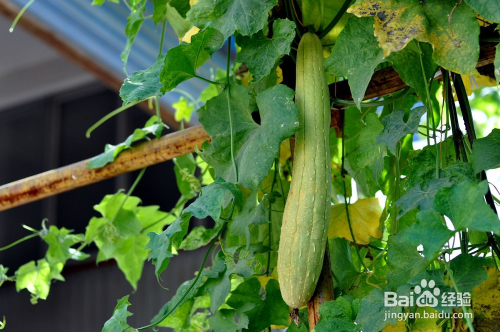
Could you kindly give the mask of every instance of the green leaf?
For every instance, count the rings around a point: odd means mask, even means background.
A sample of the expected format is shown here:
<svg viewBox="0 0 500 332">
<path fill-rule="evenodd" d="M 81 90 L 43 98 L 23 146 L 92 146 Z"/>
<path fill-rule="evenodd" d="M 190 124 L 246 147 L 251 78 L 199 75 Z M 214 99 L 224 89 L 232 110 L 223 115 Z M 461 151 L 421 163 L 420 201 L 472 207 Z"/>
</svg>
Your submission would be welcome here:
<svg viewBox="0 0 500 332">
<path fill-rule="evenodd" d="M 169 5 L 177 10 L 178 13 L 184 18 L 186 18 L 186 15 L 190 8 L 191 8 L 189 0 L 170 0 L 170 1 Z"/>
<path fill-rule="evenodd" d="M 213 313 L 224 303 L 231 290 L 231 280 L 233 275 L 238 275 L 244 278 L 248 278 L 254 274 L 254 263 L 255 265 L 254 253 L 250 252 L 247 257 L 240 259 L 236 264 L 232 258 L 226 256 L 223 251 L 219 251 L 214 262 L 212 271 L 216 273 L 207 274 L 209 278 L 205 284 L 204 287 L 210 295 L 210 311 Z M 235 248 L 232 248 L 233 250 L 226 249 L 227 252 L 232 255 Z M 249 310 L 253 308 L 252 306 L 246 309 Z"/>
<path fill-rule="evenodd" d="M 387 262 L 392 269 L 387 273 L 388 288 L 395 290 L 399 287 L 407 283 L 407 281 L 425 269 L 429 265 L 430 261 L 419 254 L 416 245 L 409 245 L 404 240 L 402 233 L 399 233 L 395 236 L 390 236 L 388 242 Z"/>
<path fill-rule="evenodd" d="M 474 288 L 489 278 L 488 274 L 484 266 L 488 265 L 485 258 L 462 254 L 455 258 L 450 263 L 450 268 L 453 272 L 453 278 L 456 284 L 454 285 L 459 292 L 471 292 L 473 288 Z"/>
<path fill-rule="evenodd" d="M 360 331 L 360 327 L 353 322 L 353 311 L 350 303 L 346 301 L 342 296 L 332 301 L 326 302 L 319 307 L 320 319 L 315 328 L 315 332 L 326 332 L 330 331 L 343 332 L 353 332 Z"/>
<path fill-rule="evenodd" d="M 175 330 L 182 329 L 188 325 L 191 311 L 193 306 L 194 301 L 190 300 L 181 305 L 176 309 L 174 313 L 170 315 L 157 326 L 173 328 Z"/>
<path fill-rule="evenodd" d="M 188 199 L 194 198 L 199 192 L 201 188 L 200 182 L 195 175 L 196 166 L 196 162 L 192 154 L 189 154 L 175 158 L 174 159 L 174 170 L 176 178 L 177 186 L 182 196 Z"/>
<path fill-rule="evenodd" d="M 184 250 L 194 250 L 206 245 L 211 242 L 222 226 L 218 224 L 216 227 L 208 229 L 203 226 L 199 226 L 194 228 L 186 237 L 182 242 L 179 249 Z"/>
<path fill-rule="evenodd" d="M 358 0 L 347 11 L 361 17 L 372 16 L 375 20 L 375 28 L 374 32 L 380 46 L 384 51 L 385 56 L 402 49 L 413 39 L 431 43 L 434 49 L 433 58 L 436 63 L 448 70 L 463 74 L 473 75 L 477 72 L 475 68 L 479 55 L 479 25 L 471 8 L 465 4 L 456 7 L 456 1 L 449 0 L 436 2 L 408 0 L 387 0 L 382 2 L 374 0 Z M 451 25 L 448 20 L 450 14 Z"/>
<path fill-rule="evenodd" d="M 171 6 L 167 3 L 167 11 L 166 16 L 169 23 L 180 40 L 193 26 L 194 25 L 190 22 L 177 11 L 176 8 Z M 175 0 L 171 0 L 171 4 L 174 4 Z M 185 1 L 181 0 L 179 1 Z"/>
<path fill-rule="evenodd" d="M 381 120 L 384 125 L 384 131 L 377 137 L 376 142 L 379 144 L 385 144 L 392 153 L 396 155 L 396 145 L 402 138 L 408 134 L 412 134 L 416 132 L 421 118 L 426 111 L 426 107 L 417 107 L 411 110 L 407 123 L 403 119 L 406 112 L 402 109 L 396 110 Z"/>
<path fill-rule="evenodd" d="M 232 292 L 230 297 L 227 301 L 228 305 L 238 310 L 243 311 L 243 307 L 249 309 L 243 313 L 249 318 L 248 331 L 261 331 L 272 325 L 288 325 L 288 317 L 289 309 L 287 304 L 283 301 L 278 285 L 278 281 L 274 279 L 270 279 L 266 286 L 266 290 L 264 300 L 260 294 L 261 284 L 256 278 L 251 278 L 246 280 L 241 284 Z"/>
<path fill-rule="evenodd" d="M 190 103 L 189 103 L 187 99 L 183 97 L 180 97 L 179 101 L 172 103 L 172 106 L 175 110 L 175 114 L 174 116 L 175 120 L 179 122 L 184 120 L 187 122 L 189 122 L 191 118 L 192 113 L 194 110 L 194 106 Z"/>
<path fill-rule="evenodd" d="M 245 200 L 242 210 L 235 218 L 231 226 L 231 235 L 240 235 L 245 234 L 247 240 L 246 242 L 247 246 L 250 245 L 250 225 L 261 225 L 269 223 L 268 210 L 265 205 L 263 199 L 259 204 L 257 199 L 258 191 L 253 191 Z"/>
<path fill-rule="evenodd" d="M 141 276 L 145 260 L 148 256 L 148 251 L 145 247 L 149 240 L 146 235 L 141 234 L 142 230 L 160 231 L 167 224 L 173 221 L 174 217 L 167 218 L 168 215 L 164 212 L 158 210 L 158 206 L 152 206 L 144 207 L 138 206 L 140 199 L 131 195 L 123 204 L 126 195 L 122 193 L 114 195 L 108 195 L 97 205 L 93 208 L 102 214 L 103 218 L 92 218 L 88 224 L 84 240 L 88 243 L 94 241 L 99 249 L 98 262 L 114 258 L 117 262 L 119 267 L 134 289 L 137 287 L 137 283 Z"/>
<path fill-rule="evenodd" d="M 145 248 L 151 250 L 148 256 L 148 260 L 152 260 L 155 267 L 155 272 L 158 278 L 163 271 L 167 268 L 170 261 L 170 258 L 174 256 L 175 248 L 175 244 L 180 247 L 180 242 L 187 233 L 191 214 L 189 213 L 182 213 L 182 215 L 166 229 L 166 230 L 159 234 L 155 232 L 150 232 L 146 234 L 150 239 Z"/>
<path fill-rule="evenodd" d="M 378 135 L 383 131 L 384 127 L 375 113 L 370 113 L 366 115 L 366 128 L 360 132 L 357 144 L 358 148 L 352 152 L 349 156 L 353 168 L 360 170 L 368 166 L 370 168 L 375 179 L 379 179 L 384 167 L 384 158 L 387 154 L 385 145 L 375 142 Z"/>
<path fill-rule="evenodd" d="M 196 283 L 191 290 L 187 293 L 188 290 L 192 285 L 196 278 L 183 282 L 179 287 L 176 292 L 174 296 L 161 308 L 159 312 L 151 321 L 152 323 L 158 321 L 162 317 L 172 310 L 177 303 L 179 303 L 179 305 L 173 313 L 175 314 L 183 305 L 189 303 L 187 302 L 192 302 L 201 286 L 202 286 L 206 280 L 205 274 L 212 272 L 213 268 L 212 270 L 205 270 L 201 272 L 202 276 L 198 279 Z M 168 325 L 165 321 L 161 323 L 158 325 L 168 327 Z M 194 302 L 190 304 L 192 308 Z M 181 301 L 182 296 L 185 298 Z"/>
<path fill-rule="evenodd" d="M 117 145 L 106 144 L 105 148 L 105 152 L 90 159 L 90 160 L 87 164 L 87 169 L 95 169 L 100 168 L 112 162 L 117 158 L 119 154 L 125 150 L 132 148 L 133 143 L 144 139 L 150 134 L 157 136 L 162 132 L 165 125 L 158 123 L 139 129 L 135 129 L 134 133 L 128 137 L 125 141 Z"/>
<path fill-rule="evenodd" d="M 403 216 L 404 214 L 418 206 L 420 210 L 425 210 L 432 209 L 435 196 L 439 189 L 452 186 L 454 184 L 447 178 L 441 178 L 439 179 L 434 179 L 426 181 L 412 188 L 395 203 L 398 206 L 400 206 L 400 210 L 398 216 L 399 217 Z"/>
<path fill-rule="evenodd" d="M 165 93 L 170 91 L 182 82 L 188 80 L 196 75 L 196 69 L 217 50 L 223 46 L 224 39 L 220 32 L 211 27 L 209 27 L 193 36 L 190 44 L 184 43 L 169 50 L 166 55 L 164 65 L 160 77 L 160 81 L 163 85 L 160 92 Z"/>
<path fill-rule="evenodd" d="M 139 235 L 124 239 L 118 239 L 115 243 L 115 251 L 113 257 L 117 262 L 118 266 L 134 289 L 137 289 L 137 284 L 141 277 L 145 260 L 148 258 L 148 251 L 144 249 L 149 240 L 149 238 L 145 235 L 139 234 Z"/>
<path fill-rule="evenodd" d="M 335 280 L 337 285 L 346 293 L 359 274 L 352 262 L 351 256 L 350 243 L 346 240 L 342 238 L 334 238 L 329 240 L 330 255 L 333 274 Z"/>
<path fill-rule="evenodd" d="M 443 246 L 451 237 L 455 232 L 448 229 L 445 224 L 444 219 L 441 214 L 433 210 L 425 210 L 427 211 L 422 211 L 417 214 L 417 222 L 404 231 L 402 237 L 402 241 L 414 246 L 423 245 L 424 249 L 423 253 L 427 259 L 431 260 L 437 257 L 438 254 Z"/>
<path fill-rule="evenodd" d="M 69 259 L 75 259 L 79 260 L 90 256 L 70 247 L 85 240 L 83 234 L 70 234 L 71 231 L 63 227 L 59 230 L 56 226 L 52 225 L 49 228 L 49 232 L 42 238 L 49 246 L 46 255 L 47 261 L 52 265 L 59 263 L 65 263 Z"/>
<path fill-rule="evenodd" d="M 363 332 L 378 332 L 386 326 L 390 324 L 396 325 L 397 321 L 396 318 L 386 318 L 386 313 L 397 313 L 401 312 L 401 307 L 397 306 L 393 307 L 384 307 L 384 292 L 376 287 L 368 296 L 363 298 L 360 304 L 359 313 L 356 319 L 356 322 Z"/>
<path fill-rule="evenodd" d="M 290 47 L 295 35 L 295 23 L 286 19 L 277 19 L 273 24 L 273 35 L 271 39 L 264 35 L 262 31 L 248 37 L 238 35 L 237 40 L 237 44 L 242 48 L 238 54 L 236 60 L 246 64 L 252 76 L 252 81 L 256 83 L 270 73 L 275 66 L 276 61 L 290 52 Z"/>
<path fill-rule="evenodd" d="M 451 306 L 450 303 L 443 303 L 442 299 L 443 293 L 456 293 L 455 289 L 449 285 L 449 277 L 446 281 L 444 277 L 445 269 L 443 268 L 432 269 L 434 270 L 427 269 L 418 274 L 414 277 L 408 282 L 408 286 L 414 287 L 418 285 L 418 286 L 422 287 L 421 281 L 425 279 L 429 283 L 432 279 L 435 283 L 435 288 L 439 289 L 441 296 L 437 297 L 439 299 L 437 307 L 432 308 L 438 311 L 451 312 L 453 308 L 457 308 L 460 306 Z M 398 294 L 401 295 L 407 295 L 405 294 Z M 449 275 L 449 273 L 446 274 Z"/>
<path fill-rule="evenodd" d="M 230 99 L 233 125 L 235 162 L 238 169 L 239 177 L 238 184 L 251 189 L 256 188 L 262 179 L 266 176 L 274 161 L 279 151 L 280 143 L 299 129 L 298 115 L 296 106 L 293 102 L 294 91 L 283 85 L 276 85 L 257 95 L 257 104 L 260 111 L 261 125 L 259 125 L 252 119 L 250 106 L 250 97 L 246 88 L 240 85 L 230 85 Z M 234 170 L 231 160 L 231 132 L 227 104 L 228 106 L 227 93 L 223 93 L 208 101 L 206 105 L 198 111 L 199 119 L 207 132 L 212 138 L 212 143 L 206 142 L 202 145 L 201 157 L 215 169 L 216 176 L 220 176 L 231 182 L 236 182 Z"/>
<path fill-rule="evenodd" d="M 279 2 L 276 0 L 222 0 L 218 1 L 214 0 L 200 0 L 187 12 L 187 17 L 192 23 L 201 28 L 209 25 L 222 33 L 224 40 L 231 36 L 235 31 L 244 36 L 252 35 L 262 29 L 267 22 L 269 11 Z"/>
<path fill-rule="evenodd" d="M 157 95 L 161 97 L 164 93 L 160 92 L 163 85 L 160 81 L 159 77 L 164 65 L 166 55 L 161 55 L 156 61 L 154 65 L 147 69 L 140 71 L 136 71 L 125 79 L 123 84 L 120 89 L 120 96 L 125 104 L 140 101 Z"/>
<path fill-rule="evenodd" d="M 123 62 L 123 69 L 126 74 L 126 66 L 131 48 L 140 29 L 144 20 L 143 15 L 146 9 L 147 0 L 140 0 L 132 7 L 132 11 L 127 19 L 127 24 L 125 29 L 125 33 L 127 37 L 126 45 L 124 49 L 121 54 L 121 59 Z"/>
<path fill-rule="evenodd" d="M 467 228 L 471 230 L 484 231 L 491 231 L 500 235 L 500 222 L 497 216 L 484 200 L 484 196 L 488 190 L 488 181 L 483 181 L 478 184 L 467 180 L 461 183 L 456 184 L 449 188 L 442 188 L 436 194 L 434 201 L 434 208 L 438 211 L 450 218 L 454 225 L 456 230 Z"/>
<path fill-rule="evenodd" d="M 481 16 L 488 20 L 496 23 L 500 23 L 500 3 L 495 1 L 483 0 L 465 0 L 465 2 Z"/>
<path fill-rule="evenodd" d="M 93 0 L 92 5 L 100 6 L 104 4 L 106 1 L 106 0 Z M 107 0 L 107 1 L 111 2 L 115 3 L 119 3 L 119 0 Z"/>
<path fill-rule="evenodd" d="M 494 128 L 490 134 L 486 137 L 475 140 L 473 146 L 471 157 L 471 160 L 474 171 L 476 174 L 484 170 L 492 169 L 500 167 L 500 129 Z"/>
<path fill-rule="evenodd" d="M 363 99 L 370 80 L 377 65 L 383 61 L 383 53 L 374 37 L 373 22 L 373 18 L 353 18 L 349 19 L 347 24 L 338 37 L 337 42 L 332 53 L 325 61 L 324 66 L 327 71 L 336 76 L 340 76 L 347 77 L 352 94 L 353 99 L 359 109 L 360 104 Z"/>
<path fill-rule="evenodd" d="M 322 18 L 324 10 L 323 2 L 312 0 L 302 0 L 301 3 L 302 14 L 303 26 L 309 26 L 313 27 L 315 31 L 319 31 L 322 22 Z"/>
<path fill-rule="evenodd" d="M 230 200 L 225 198 L 231 198 L 235 199 L 236 205 L 241 206 L 242 201 L 241 196 L 241 192 L 231 183 L 226 183 L 220 178 L 202 189 L 202 194 L 188 207 L 182 212 L 181 216 L 174 221 L 166 230 L 159 234 L 155 232 L 150 232 L 146 234 L 151 238 L 145 249 L 151 249 L 148 258 L 153 260 L 157 277 L 167 268 L 171 257 L 173 257 L 175 250 L 180 248 L 183 238 L 187 234 L 190 220 L 192 216 L 201 219 L 210 216 L 217 222 L 222 212 L 222 206 L 227 206 Z"/>
<path fill-rule="evenodd" d="M 433 61 L 432 56 L 433 50 L 431 45 L 427 43 L 420 43 L 419 42 L 415 40 L 411 42 L 403 49 L 390 55 L 387 60 L 393 63 L 393 67 L 399 74 L 405 83 L 415 89 L 420 97 L 426 97 L 426 80 L 432 77 L 437 67 L 436 63 Z M 425 78 L 423 75 L 421 64 L 421 57 L 425 72 Z M 422 51 L 421 55 L 417 44 L 418 42 Z"/>
<path fill-rule="evenodd" d="M 167 21 L 167 16 L 166 18 L 167 12 L 167 5 L 170 0 L 152 0 L 154 6 L 153 13 L 153 21 L 157 24 L 162 22 Z"/>
<path fill-rule="evenodd" d="M 39 259 L 36 264 L 34 260 L 19 267 L 16 273 L 16 291 L 18 292 L 23 289 L 27 289 L 35 298 L 31 301 L 35 303 L 37 298 L 46 299 L 50 291 L 51 275 L 51 267 L 46 259 Z"/>
<path fill-rule="evenodd" d="M 10 279 L 8 278 L 7 273 L 9 269 L 5 267 L 1 264 L 0 265 L 0 288 L 4 282 Z"/>
<path fill-rule="evenodd" d="M 236 206 L 241 207 L 243 202 L 241 191 L 232 183 L 226 182 L 219 177 L 216 181 L 201 189 L 201 194 L 185 211 L 190 213 L 198 219 L 202 219 L 208 216 L 212 217 L 216 222 L 221 217 L 222 207 L 228 206 L 229 200 L 225 198 L 233 199 L 234 198 Z"/>
<path fill-rule="evenodd" d="M 131 327 L 127 324 L 127 318 L 133 314 L 129 312 L 128 313 L 127 308 L 130 304 L 129 300 L 128 302 L 129 294 L 119 300 L 113 312 L 112 316 L 104 325 L 102 332 L 122 332 Z"/>
<path fill-rule="evenodd" d="M 232 332 L 247 328 L 249 323 L 248 318 L 244 315 L 238 315 L 238 310 L 228 309 L 221 309 L 208 319 L 211 331 L 216 332 Z M 234 319 L 235 314 L 242 318 L 238 320 L 237 324 Z"/>
</svg>

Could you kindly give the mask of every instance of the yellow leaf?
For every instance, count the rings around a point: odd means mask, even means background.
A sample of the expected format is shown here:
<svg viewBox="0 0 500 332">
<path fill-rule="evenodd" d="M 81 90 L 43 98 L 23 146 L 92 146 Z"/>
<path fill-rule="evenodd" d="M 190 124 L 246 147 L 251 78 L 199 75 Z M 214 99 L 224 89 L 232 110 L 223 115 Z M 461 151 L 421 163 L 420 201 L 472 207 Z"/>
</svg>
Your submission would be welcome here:
<svg viewBox="0 0 500 332">
<path fill-rule="evenodd" d="M 199 0 L 189 0 L 190 7 L 191 7 L 198 3 Z"/>
<path fill-rule="evenodd" d="M 253 79 L 252 74 L 249 73 L 249 71 L 247 71 L 242 74 L 241 83 L 244 86 L 248 88 L 250 83 L 250 82 Z"/>
<path fill-rule="evenodd" d="M 487 319 L 498 319 L 500 316 L 500 274 L 496 267 L 491 267 L 487 266 L 487 272 L 490 277 L 472 290 L 473 296 L 473 305 L 475 313 L 482 316 Z"/>
<path fill-rule="evenodd" d="M 182 37 L 181 42 L 191 43 L 191 40 L 192 36 L 196 35 L 200 30 L 198 27 L 194 26 Z"/>
<path fill-rule="evenodd" d="M 436 316 L 440 313 L 433 308 L 427 307 L 418 307 L 416 312 L 421 316 L 416 319 L 412 326 L 411 332 L 441 332 L 442 328 L 436 325 L 436 323 L 440 318 L 425 318 L 424 312 L 429 315 Z"/>
<path fill-rule="evenodd" d="M 277 75 L 277 83 L 275 84 L 280 84 L 283 80 L 283 75 L 282 70 L 278 65 L 276 69 Z"/>
<path fill-rule="evenodd" d="M 260 283 L 262 288 L 265 289 L 267 284 L 270 279 L 274 279 L 270 276 L 258 276 L 257 278 Z"/>
<path fill-rule="evenodd" d="M 279 156 L 280 160 L 279 160 L 282 165 L 290 156 L 291 158 L 290 143 L 289 139 L 285 139 L 287 140 L 282 141 L 280 145 L 280 154 Z"/>
<path fill-rule="evenodd" d="M 349 217 L 353 231 L 357 244 L 369 244 L 370 237 L 379 238 L 382 236 L 382 232 L 379 228 L 379 220 L 381 215 L 381 211 L 378 199 L 376 198 L 368 198 L 364 199 L 360 199 L 353 204 L 349 204 Z M 346 214 L 345 204 L 338 204 L 331 207 L 331 213 L 328 234 L 328 238 L 337 237 L 342 237 L 352 242 L 352 239 Z"/>
<path fill-rule="evenodd" d="M 481 75 L 477 77 L 475 77 L 467 75 L 461 75 L 467 94 L 469 97 L 472 93 L 472 92 L 481 87 L 493 87 L 497 85 L 497 83 L 494 79 L 484 75 Z"/>
<path fill-rule="evenodd" d="M 406 331 L 405 321 L 399 321 L 398 320 L 397 325 L 391 325 L 393 324 L 388 325 L 382 329 L 382 332 L 406 332 L 407 330 Z"/>
</svg>

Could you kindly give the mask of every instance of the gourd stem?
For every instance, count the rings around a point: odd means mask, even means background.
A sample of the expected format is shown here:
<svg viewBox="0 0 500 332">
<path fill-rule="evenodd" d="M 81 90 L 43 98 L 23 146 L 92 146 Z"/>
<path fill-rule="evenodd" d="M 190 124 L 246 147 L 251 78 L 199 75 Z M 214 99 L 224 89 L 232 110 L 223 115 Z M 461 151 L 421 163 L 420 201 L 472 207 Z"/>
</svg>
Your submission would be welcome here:
<svg viewBox="0 0 500 332">
<path fill-rule="evenodd" d="M 238 176 L 238 171 L 237 166 L 235 162 L 234 147 L 234 131 L 232 117 L 231 101 L 230 86 L 229 78 L 230 60 L 231 39 L 231 35 L 228 39 L 227 63 L 226 66 L 226 90 L 227 98 L 228 114 L 230 126 L 230 137 L 231 143 L 230 141 L 231 146 L 230 147 L 231 159 L 235 174 L 235 183 L 237 183 L 239 179 Z"/>
<path fill-rule="evenodd" d="M 344 199 L 347 219 L 350 232 L 354 245 L 358 258 L 364 270 L 368 270 L 362 259 L 352 228 L 350 218 L 348 207 L 347 196 L 347 190 L 345 182 L 345 176 L 346 172 L 344 166 L 345 153 L 345 149 L 344 145 L 345 141 L 344 131 L 345 125 L 345 114 L 342 114 L 342 149 L 341 170 L 342 180 L 344 192 Z"/>
<path fill-rule="evenodd" d="M 344 3 L 337 13 L 336 15 L 330 23 L 320 32 L 319 31 L 318 37 L 321 39 L 327 35 L 337 24 L 340 20 L 347 10 L 352 1 L 353 0 L 345 0 Z"/>
</svg>

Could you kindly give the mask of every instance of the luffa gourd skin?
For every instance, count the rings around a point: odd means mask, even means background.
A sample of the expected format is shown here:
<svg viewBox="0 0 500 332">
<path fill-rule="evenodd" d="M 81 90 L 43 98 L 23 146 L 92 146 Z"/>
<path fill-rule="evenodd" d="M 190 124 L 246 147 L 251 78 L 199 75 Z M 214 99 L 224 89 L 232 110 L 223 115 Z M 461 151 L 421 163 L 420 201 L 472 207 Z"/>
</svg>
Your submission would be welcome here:
<svg viewBox="0 0 500 332">
<path fill-rule="evenodd" d="M 331 172 L 329 146 L 329 130 L 331 118 L 328 87 L 323 66 L 323 54 L 322 45 L 318 36 L 312 33 L 305 33 L 300 41 L 297 53 L 296 100 L 301 128 L 295 135 L 295 147 L 291 185 L 284 212 L 278 255 L 278 275 L 283 299 L 291 308 L 298 308 L 307 304 L 313 294 L 321 272 L 328 229 L 330 213 Z"/>
</svg>

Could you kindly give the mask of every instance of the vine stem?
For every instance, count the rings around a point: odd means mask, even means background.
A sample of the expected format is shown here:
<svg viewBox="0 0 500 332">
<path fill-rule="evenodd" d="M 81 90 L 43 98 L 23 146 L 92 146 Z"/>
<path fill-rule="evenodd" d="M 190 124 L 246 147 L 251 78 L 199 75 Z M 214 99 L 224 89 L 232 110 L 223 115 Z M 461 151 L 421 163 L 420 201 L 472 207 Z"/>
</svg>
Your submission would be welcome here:
<svg viewBox="0 0 500 332">
<path fill-rule="evenodd" d="M 26 236 L 6 246 L 0 248 L 0 251 L 3 251 L 13 247 L 18 244 L 19 244 L 32 238 L 37 237 L 40 235 L 38 231 L 36 232 L 38 233 L 34 233 Z"/>
<path fill-rule="evenodd" d="M 166 21 L 164 21 L 162 26 L 162 30 L 160 42 L 158 58 L 159 57 L 162 55 L 163 48 L 164 38 L 166 27 Z"/>
<path fill-rule="evenodd" d="M 344 3 L 337 13 L 335 17 L 333 19 L 318 35 L 319 39 L 321 39 L 327 35 L 337 24 L 340 20 L 347 10 L 352 1 L 353 0 L 345 0 Z"/>
<path fill-rule="evenodd" d="M 196 75 L 192 76 L 208 83 L 216 85 L 223 85 L 226 83 L 223 83 L 212 81 L 203 77 Z"/>
<path fill-rule="evenodd" d="M 398 94 L 394 96 L 385 99 L 381 101 L 376 101 L 362 102 L 360 105 L 361 108 L 366 108 L 377 107 L 387 105 L 393 103 L 402 98 L 406 96 L 406 94 L 410 91 L 411 87 L 407 87 L 404 89 Z M 332 102 L 332 104 L 334 104 L 346 106 L 357 106 L 355 102 L 340 99 L 335 97 Z"/>
<path fill-rule="evenodd" d="M 105 122 L 116 115 L 124 111 L 133 106 L 134 106 L 143 101 L 144 100 L 139 100 L 141 101 L 132 102 L 122 106 L 113 111 L 109 113 L 99 120 L 87 130 L 86 135 L 87 138 L 89 138 L 92 132 L 100 126 Z"/>
<path fill-rule="evenodd" d="M 234 131 L 232 117 L 231 99 L 230 88 L 230 80 L 229 82 L 230 74 L 230 65 L 231 35 L 228 39 L 227 64 L 226 62 L 226 92 L 227 98 L 228 114 L 230 126 L 230 141 L 231 146 L 230 147 L 231 159 L 235 174 L 235 182 L 237 183 L 239 179 L 237 166 L 235 161 L 234 150 Z"/>
<path fill-rule="evenodd" d="M 143 168 L 140 172 L 133 184 L 128 191 L 125 198 L 115 213 L 111 221 L 111 224 L 115 220 L 119 212 L 122 208 L 127 200 L 133 192 L 138 184 L 142 178 L 146 170 L 146 168 Z"/>
<path fill-rule="evenodd" d="M 19 20 L 28 8 L 33 4 L 35 0 L 30 0 L 19 12 L 15 18 L 9 29 L 9 30 L 10 33 L 14 32 L 14 29 L 17 24 Z"/>
<path fill-rule="evenodd" d="M 470 145 L 470 149 L 472 149 L 473 144 L 477 137 L 474 126 L 472 113 L 470 105 L 466 96 L 467 96 L 464 84 L 460 75 L 453 73 L 452 72 L 451 76 L 453 80 L 456 92 L 457 92 L 457 98 L 459 102 L 465 126 L 467 131 L 467 135 Z M 499 239 L 497 235 L 487 232 L 488 239 L 488 243 L 492 248 L 496 255 L 500 258 L 500 250 L 498 247 L 498 241 Z M 486 201 L 489 205 L 492 210 L 497 214 L 497 212 L 494 201 L 493 196 L 488 185 L 488 190 L 485 196 Z M 485 172 L 483 169 L 480 174 L 481 181 L 488 180 Z"/>
<path fill-rule="evenodd" d="M 342 117 L 342 149 L 341 170 L 342 180 L 344 192 L 344 198 L 346 214 L 347 219 L 350 232 L 358 258 L 361 264 L 365 270 L 368 270 L 362 259 L 352 228 L 350 218 L 348 207 L 347 194 L 347 190 L 345 176 L 346 172 L 344 167 L 345 151 L 344 143 L 345 141 L 344 131 L 345 123 L 345 114 Z"/>
<path fill-rule="evenodd" d="M 227 224 L 228 223 L 224 223 L 224 224 L 212 241 L 205 255 L 197 275 L 193 281 L 191 285 L 171 310 L 164 315 L 157 321 L 149 325 L 135 329 L 138 331 L 144 330 L 155 327 L 159 324 L 174 312 L 180 304 L 186 297 L 196 284 L 201 276 L 202 275 L 202 271 L 209 255 L 212 250 L 214 245 L 219 237 L 221 235 Z M 232 207 L 234 209 L 234 203 Z"/>
<path fill-rule="evenodd" d="M 427 82 L 427 79 L 423 62 L 422 55 L 423 54 L 418 41 L 414 41 L 417 45 L 419 53 L 419 58 L 421 67 L 422 75 L 424 82 L 427 99 L 427 128 L 428 132 L 427 141 L 430 146 L 430 141 L 429 116 L 432 121 L 432 125 L 434 129 L 437 128 L 433 114 L 432 104 L 430 95 L 430 91 L 429 86 Z M 436 157 L 435 178 L 439 180 L 439 162 L 440 158 L 435 130 L 432 138 L 434 138 L 434 142 Z"/>
</svg>

